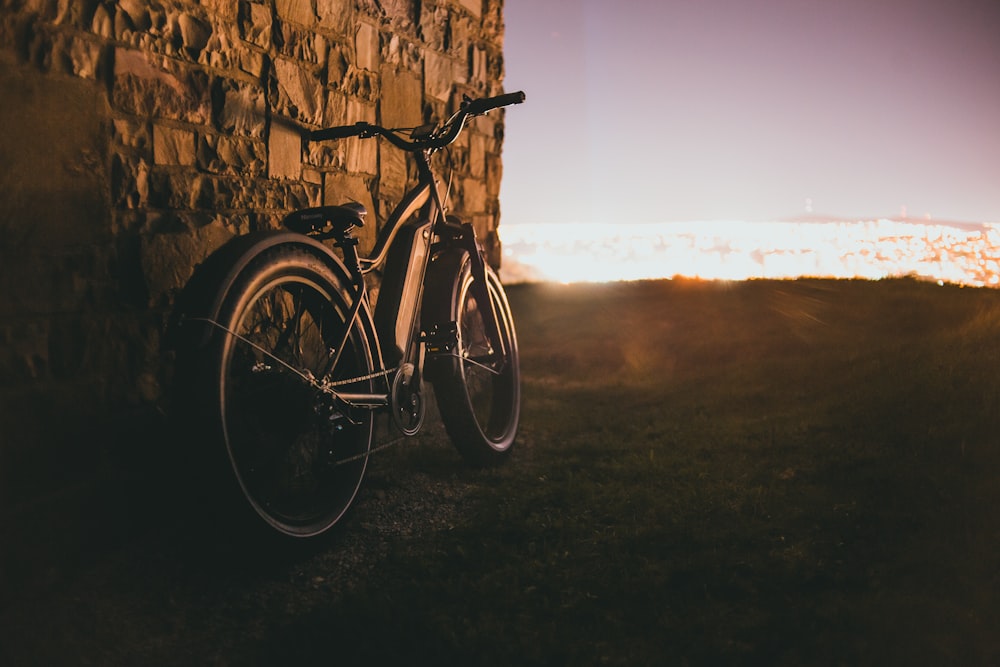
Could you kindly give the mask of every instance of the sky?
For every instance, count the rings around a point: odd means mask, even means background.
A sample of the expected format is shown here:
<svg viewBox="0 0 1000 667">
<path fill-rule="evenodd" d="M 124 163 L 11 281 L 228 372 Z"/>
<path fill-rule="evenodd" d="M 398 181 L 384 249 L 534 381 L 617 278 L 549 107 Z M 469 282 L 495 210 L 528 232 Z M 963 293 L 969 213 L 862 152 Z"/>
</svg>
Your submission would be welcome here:
<svg viewBox="0 0 1000 667">
<path fill-rule="evenodd" d="M 719 220 L 783 220 L 808 214 L 853 219 L 906 216 L 944 221 L 1000 222 L 1000 1 L 991 0 L 505 0 L 505 91 L 525 90 L 527 103 L 507 109 L 501 193 L 501 223 L 580 222 L 596 223 Z"/>
</svg>

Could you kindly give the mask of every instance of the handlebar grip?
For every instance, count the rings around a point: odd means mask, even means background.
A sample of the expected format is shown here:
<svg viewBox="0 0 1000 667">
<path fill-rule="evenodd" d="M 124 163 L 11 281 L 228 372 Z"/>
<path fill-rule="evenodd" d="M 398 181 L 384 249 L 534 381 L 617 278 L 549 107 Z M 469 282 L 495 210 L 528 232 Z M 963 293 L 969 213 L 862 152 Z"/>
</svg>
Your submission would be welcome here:
<svg viewBox="0 0 1000 667">
<path fill-rule="evenodd" d="M 369 129 L 370 125 L 364 122 L 360 122 L 349 126 L 340 126 L 311 131 L 308 138 L 312 141 L 318 141 L 347 138 L 361 135 Z"/>
<path fill-rule="evenodd" d="M 468 110 L 470 114 L 476 115 L 488 112 L 490 110 L 513 104 L 519 104 L 524 102 L 526 98 L 524 91 L 515 92 L 503 94 L 493 97 L 474 100 L 469 103 Z"/>
</svg>

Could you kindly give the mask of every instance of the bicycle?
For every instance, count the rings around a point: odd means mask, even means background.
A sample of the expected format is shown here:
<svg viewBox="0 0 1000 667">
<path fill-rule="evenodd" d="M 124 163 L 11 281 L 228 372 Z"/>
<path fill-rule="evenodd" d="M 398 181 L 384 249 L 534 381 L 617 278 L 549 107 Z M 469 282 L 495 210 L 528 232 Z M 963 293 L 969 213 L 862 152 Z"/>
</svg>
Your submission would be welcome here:
<svg viewBox="0 0 1000 667">
<path fill-rule="evenodd" d="M 449 215 L 429 158 L 458 139 L 468 119 L 525 100 L 523 91 L 478 99 L 464 98 L 457 112 L 440 124 L 409 128 L 386 128 L 365 122 L 311 131 L 309 141 L 379 137 L 416 157 L 417 181 L 388 217 L 368 257 L 359 256 L 356 229 L 365 225 L 366 207 L 356 202 L 296 210 L 283 219 L 283 229 L 260 231 L 234 238 L 199 266 L 175 308 L 181 338 L 176 361 L 186 406 L 203 436 L 224 443 L 224 462 L 243 495 L 238 501 L 280 534 L 306 538 L 326 532 L 343 517 L 357 496 L 373 449 L 376 415 L 387 411 L 403 437 L 419 433 L 425 418 L 424 379 L 432 386 L 443 425 L 451 441 L 466 460 L 478 466 L 494 465 L 508 457 L 516 437 L 520 412 L 520 374 L 515 326 L 503 286 L 483 255 L 472 225 Z M 382 273 L 375 303 L 365 277 Z M 322 242 L 332 240 L 339 254 Z"/>
</svg>

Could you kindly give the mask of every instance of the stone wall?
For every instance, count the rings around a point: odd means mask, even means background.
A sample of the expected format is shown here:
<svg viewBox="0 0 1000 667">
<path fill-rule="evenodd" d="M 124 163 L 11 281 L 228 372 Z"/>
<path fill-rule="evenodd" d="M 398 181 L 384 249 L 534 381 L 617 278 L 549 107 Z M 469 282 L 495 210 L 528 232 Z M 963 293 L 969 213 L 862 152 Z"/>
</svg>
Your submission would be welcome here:
<svg viewBox="0 0 1000 667">
<path fill-rule="evenodd" d="M 353 139 L 316 145 L 302 142 L 302 130 L 366 120 L 408 127 L 448 115 L 464 93 L 480 96 L 502 93 L 502 0 L 0 0 L 0 343 L 0 517 L 9 517 L 72 488 L 94 483 L 131 460 L 155 458 L 155 427 L 166 383 L 160 339 L 174 297 L 200 261 L 234 234 L 275 227 L 290 208 L 355 199 L 367 204 L 381 222 L 416 172 L 411 161 L 381 141 Z M 450 153 L 452 211 L 475 223 L 494 263 L 500 256 L 496 236 L 503 114 L 476 119 Z M 363 242 L 371 246 L 376 229 L 366 226 Z"/>
</svg>

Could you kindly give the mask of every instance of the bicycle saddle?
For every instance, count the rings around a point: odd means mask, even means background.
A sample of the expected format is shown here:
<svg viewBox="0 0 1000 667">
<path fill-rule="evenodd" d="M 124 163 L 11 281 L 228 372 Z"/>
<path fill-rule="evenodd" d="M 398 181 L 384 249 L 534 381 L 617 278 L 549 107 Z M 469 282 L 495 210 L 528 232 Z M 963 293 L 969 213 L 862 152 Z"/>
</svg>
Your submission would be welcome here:
<svg viewBox="0 0 1000 667">
<path fill-rule="evenodd" d="M 363 204 L 356 202 L 349 202 L 338 206 L 324 206 L 308 208 L 295 211 L 286 216 L 282 223 L 286 227 L 301 234 L 313 234 L 323 232 L 329 225 L 333 230 L 343 232 L 355 226 L 364 227 L 364 218 L 367 214 L 367 209 Z"/>
</svg>

